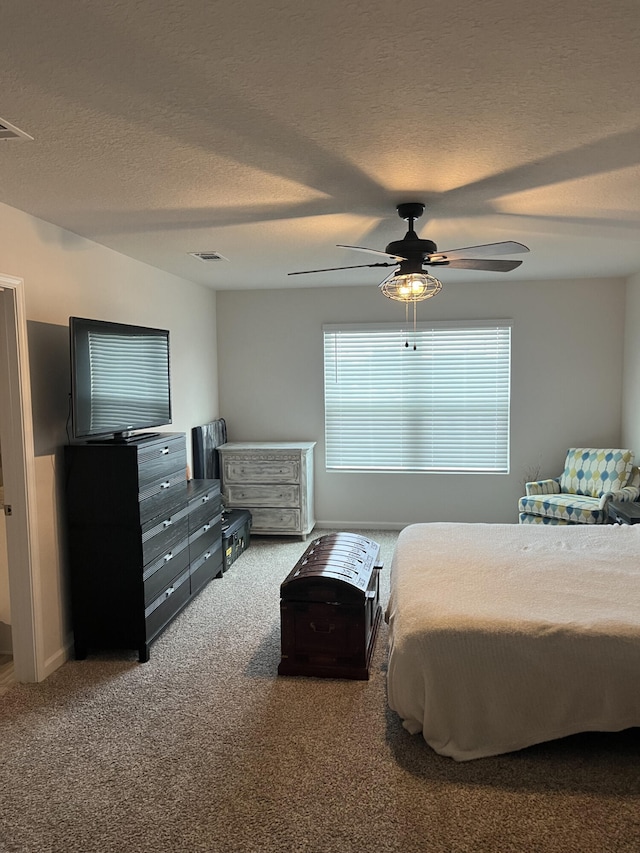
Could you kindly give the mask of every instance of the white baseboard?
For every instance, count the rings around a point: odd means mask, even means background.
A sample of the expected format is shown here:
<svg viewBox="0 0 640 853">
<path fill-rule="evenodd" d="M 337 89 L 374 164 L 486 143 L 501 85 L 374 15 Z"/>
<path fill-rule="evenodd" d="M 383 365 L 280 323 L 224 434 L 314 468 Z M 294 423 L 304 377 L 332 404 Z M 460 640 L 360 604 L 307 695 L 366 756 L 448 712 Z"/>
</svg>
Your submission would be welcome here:
<svg viewBox="0 0 640 853">
<path fill-rule="evenodd" d="M 399 531 L 408 525 L 403 523 L 379 522 L 369 522 L 365 521 L 359 522 L 329 521 L 316 521 L 315 528 L 325 529 L 350 530 L 356 530 L 367 529 Z"/>
</svg>

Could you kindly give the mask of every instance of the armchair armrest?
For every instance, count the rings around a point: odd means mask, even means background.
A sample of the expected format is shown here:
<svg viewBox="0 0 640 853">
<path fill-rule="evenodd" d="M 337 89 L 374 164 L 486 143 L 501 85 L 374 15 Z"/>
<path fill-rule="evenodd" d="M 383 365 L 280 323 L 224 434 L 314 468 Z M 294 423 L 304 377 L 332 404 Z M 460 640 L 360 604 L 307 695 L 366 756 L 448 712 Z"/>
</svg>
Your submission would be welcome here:
<svg viewBox="0 0 640 853">
<path fill-rule="evenodd" d="M 536 481 L 530 481 L 525 484 L 526 495 L 530 496 L 552 494 L 560 494 L 560 477 L 557 478 L 547 479 Z"/>
<path fill-rule="evenodd" d="M 614 500 L 620 502 L 632 502 L 637 500 L 640 496 L 640 487 L 634 486 L 628 486 L 616 491 L 604 493 L 600 499 L 599 508 L 604 509 L 609 501 Z"/>
</svg>

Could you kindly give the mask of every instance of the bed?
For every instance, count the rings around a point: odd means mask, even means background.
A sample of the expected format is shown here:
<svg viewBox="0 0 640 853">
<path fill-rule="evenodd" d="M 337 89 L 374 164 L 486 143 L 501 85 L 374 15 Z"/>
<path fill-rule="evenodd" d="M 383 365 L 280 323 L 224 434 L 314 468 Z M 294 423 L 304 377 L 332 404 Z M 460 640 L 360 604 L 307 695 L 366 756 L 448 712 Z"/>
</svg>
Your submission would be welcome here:
<svg viewBox="0 0 640 853">
<path fill-rule="evenodd" d="M 544 526 L 505 524 L 431 523 L 411 525 L 400 532 L 391 567 L 391 590 L 386 614 L 389 630 L 388 702 L 411 734 L 420 732 L 434 751 L 461 761 L 496 755 L 583 731 L 617 731 L 640 725 L 640 526 L 598 525 Z"/>
</svg>

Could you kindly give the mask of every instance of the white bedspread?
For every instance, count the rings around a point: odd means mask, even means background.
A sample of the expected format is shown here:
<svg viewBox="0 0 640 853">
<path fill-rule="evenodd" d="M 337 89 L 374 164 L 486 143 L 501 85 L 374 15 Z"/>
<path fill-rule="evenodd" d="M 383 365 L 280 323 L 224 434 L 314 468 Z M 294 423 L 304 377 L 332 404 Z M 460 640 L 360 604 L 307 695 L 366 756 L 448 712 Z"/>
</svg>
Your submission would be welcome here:
<svg viewBox="0 0 640 853">
<path fill-rule="evenodd" d="M 391 594 L 386 616 L 391 630 L 387 699 L 410 733 L 420 732 L 435 751 L 461 761 L 507 752 L 581 731 L 616 731 L 640 725 L 640 526 L 605 525 L 549 526 L 503 524 L 432 523 L 411 525 L 400 533 L 391 568 Z"/>
</svg>

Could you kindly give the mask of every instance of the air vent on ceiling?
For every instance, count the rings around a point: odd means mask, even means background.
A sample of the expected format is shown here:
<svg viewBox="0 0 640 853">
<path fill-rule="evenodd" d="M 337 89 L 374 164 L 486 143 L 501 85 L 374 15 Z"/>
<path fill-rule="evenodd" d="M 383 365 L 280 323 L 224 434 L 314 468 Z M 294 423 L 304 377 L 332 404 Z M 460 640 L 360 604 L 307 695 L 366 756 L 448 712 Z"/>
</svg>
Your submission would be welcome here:
<svg viewBox="0 0 640 853">
<path fill-rule="evenodd" d="M 215 251 L 202 251 L 200 252 L 193 252 L 187 253 L 192 256 L 204 262 L 228 261 L 228 259 L 219 253 Z"/>
<path fill-rule="evenodd" d="M 33 141 L 33 137 L 21 130 L 4 119 L 0 118 L 0 141 L 6 141 L 14 139 Z"/>
</svg>

